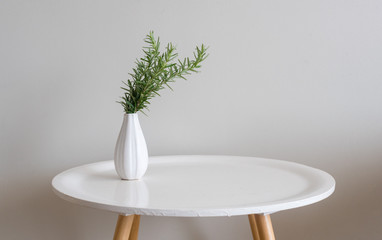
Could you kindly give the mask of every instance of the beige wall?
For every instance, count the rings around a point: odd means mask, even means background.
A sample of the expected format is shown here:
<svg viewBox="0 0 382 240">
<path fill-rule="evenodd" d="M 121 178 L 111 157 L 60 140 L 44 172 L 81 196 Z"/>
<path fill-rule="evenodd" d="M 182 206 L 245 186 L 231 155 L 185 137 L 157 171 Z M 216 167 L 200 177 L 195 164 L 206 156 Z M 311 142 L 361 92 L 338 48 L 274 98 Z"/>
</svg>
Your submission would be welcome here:
<svg viewBox="0 0 382 240">
<path fill-rule="evenodd" d="M 121 81 L 126 79 L 140 50 L 145 34 L 152 29 L 166 42 L 170 40 L 177 44 L 182 56 L 189 55 L 195 44 L 203 42 L 210 46 L 210 56 L 204 65 L 201 73 L 173 84 L 174 92 L 164 91 L 162 97 L 153 100 L 148 117 L 140 117 L 151 155 L 178 154 L 227 154 L 257 156 L 294 161 L 323 169 L 333 175 L 337 181 L 337 189 L 334 195 L 321 203 L 302 208 L 274 214 L 273 219 L 278 239 L 291 240 L 337 240 L 382 239 L 382 174 L 382 66 L 382 6 L 381 1 L 312 1 L 204 0 L 196 1 L 170 0 L 92 1 L 88 0 L 52 1 L 45 0 L 25 1 L 1 0 L 0 8 L 0 239 L 9 240 L 27 239 L 88 240 L 111 239 L 117 215 L 106 212 L 77 206 L 60 199 L 51 192 L 50 182 L 53 176 L 70 167 L 101 160 L 112 159 L 114 146 L 122 119 L 122 108 L 115 102 L 120 94 Z M 246 217 L 217 218 L 172 218 L 142 217 L 141 240 L 165 240 L 250 239 L 250 231 Z"/>
</svg>

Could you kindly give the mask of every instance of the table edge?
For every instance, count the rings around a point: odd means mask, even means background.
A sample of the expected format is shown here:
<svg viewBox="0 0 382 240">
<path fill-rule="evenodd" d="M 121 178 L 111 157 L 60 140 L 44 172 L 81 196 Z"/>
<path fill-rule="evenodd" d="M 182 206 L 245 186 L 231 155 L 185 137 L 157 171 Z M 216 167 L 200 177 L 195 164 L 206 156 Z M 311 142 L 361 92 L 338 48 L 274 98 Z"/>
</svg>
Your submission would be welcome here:
<svg viewBox="0 0 382 240">
<path fill-rule="evenodd" d="M 182 217 L 206 217 L 229 216 L 235 216 L 253 214 L 268 214 L 277 212 L 301 207 L 313 204 L 325 199 L 332 195 L 335 190 L 336 184 L 335 179 L 328 173 L 322 170 L 302 164 L 290 161 L 266 158 L 246 156 L 228 155 L 162 155 L 160 156 L 150 156 L 150 158 L 175 157 L 205 156 L 212 157 L 229 157 L 252 158 L 286 162 L 314 169 L 324 173 L 330 177 L 333 185 L 330 189 L 318 195 L 304 199 L 304 202 L 298 200 L 288 203 L 274 204 L 271 206 L 263 206 L 240 208 L 227 208 L 205 209 L 199 209 L 195 210 L 191 209 L 175 209 L 177 210 L 162 209 L 138 208 L 122 206 L 115 206 L 102 203 L 89 201 L 82 199 L 76 198 L 61 192 L 54 186 L 54 181 L 57 176 L 73 169 L 87 165 L 98 164 L 96 163 L 112 161 L 114 160 L 99 161 L 87 164 L 83 164 L 66 170 L 56 175 L 51 182 L 52 188 L 54 193 L 61 198 L 72 203 L 87 207 L 114 212 L 123 215 L 132 215 L 159 216 Z"/>
</svg>

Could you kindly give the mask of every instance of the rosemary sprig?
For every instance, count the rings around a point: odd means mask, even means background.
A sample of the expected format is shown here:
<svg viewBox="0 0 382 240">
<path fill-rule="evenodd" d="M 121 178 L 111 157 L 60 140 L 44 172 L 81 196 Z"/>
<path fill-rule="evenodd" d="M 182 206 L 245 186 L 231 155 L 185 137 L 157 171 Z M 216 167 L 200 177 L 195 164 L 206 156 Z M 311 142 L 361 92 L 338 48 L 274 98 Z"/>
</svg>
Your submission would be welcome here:
<svg viewBox="0 0 382 240">
<path fill-rule="evenodd" d="M 166 86 L 172 90 L 169 83 L 174 82 L 176 78 L 181 78 L 186 80 L 185 76 L 198 71 L 201 66 L 201 64 L 207 57 L 207 48 L 202 44 L 199 48 L 197 45 L 193 60 L 187 57 L 182 60 L 176 59 L 178 55 L 175 51 L 176 49 L 172 43 L 167 44 L 163 53 L 160 52 L 160 38 L 155 39 L 153 31 L 151 31 L 144 40 L 148 46 L 143 47 L 144 57 L 136 60 L 136 66 L 133 70 L 133 73 L 129 73 L 131 78 L 123 82 L 124 86 L 120 88 L 124 89 L 124 94 L 119 102 L 123 107 L 126 114 L 135 113 L 144 109 L 147 109 L 151 99 L 156 95 L 160 96 L 158 92 Z"/>
</svg>

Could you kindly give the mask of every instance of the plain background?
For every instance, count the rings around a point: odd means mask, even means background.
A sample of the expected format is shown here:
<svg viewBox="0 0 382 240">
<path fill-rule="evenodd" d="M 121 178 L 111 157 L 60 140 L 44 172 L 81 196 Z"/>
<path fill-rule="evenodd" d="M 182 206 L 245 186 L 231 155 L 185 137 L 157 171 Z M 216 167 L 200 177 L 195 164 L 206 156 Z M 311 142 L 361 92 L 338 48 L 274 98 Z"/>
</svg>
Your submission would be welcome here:
<svg viewBox="0 0 382 240">
<path fill-rule="evenodd" d="M 115 144 L 123 116 L 122 107 L 116 103 L 121 93 L 121 81 L 126 80 L 136 58 L 140 57 L 144 36 L 153 29 L 164 43 L 171 41 L 177 45 L 181 57 L 191 55 L 196 44 L 204 43 L 209 46 L 210 56 L 203 65 L 202 72 L 171 84 L 175 91 L 163 90 L 161 98 L 154 98 L 147 116 L 139 115 L 151 155 L 186 154 L 224 154 L 254 156 L 288 160 L 319 168 L 333 175 L 337 182 L 336 193 L 324 201 L 307 207 L 273 214 L 273 221 L 277 239 L 348 240 L 381 239 L 382 228 L 382 106 L 382 2 L 377 0 L 270 1 L 250 0 L 233 1 L 203 0 L 194 1 L 174 0 L 151 0 L 107 1 L 81 0 L 58 1 L 38 0 L 33 1 L 1 0 L 0 8 L 0 239 L 9 240 L 29 239 L 86 240 L 111 239 L 117 218 L 115 214 L 74 205 L 56 197 L 51 190 L 50 180 L 63 170 L 79 165 L 112 158 Z M 142 217 L 140 239 L 174 240 L 251 239 L 247 216 L 226 218 L 172 218 Z"/>
</svg>

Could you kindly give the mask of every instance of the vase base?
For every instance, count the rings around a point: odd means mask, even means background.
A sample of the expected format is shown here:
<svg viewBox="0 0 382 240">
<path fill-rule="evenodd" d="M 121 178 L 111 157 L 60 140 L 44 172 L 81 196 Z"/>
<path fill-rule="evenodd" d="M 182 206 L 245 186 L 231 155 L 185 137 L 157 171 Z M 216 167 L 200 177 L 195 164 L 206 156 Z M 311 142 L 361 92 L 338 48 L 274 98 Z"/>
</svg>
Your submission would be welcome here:
<svg viewBox="0 0 382 240">
<path fill-rule="evenodd" d="M 142 179 L 130 179 L 124 178 L 120 178 L 121 180 L 128 181 L 138 181 Z"/>
</svg>

